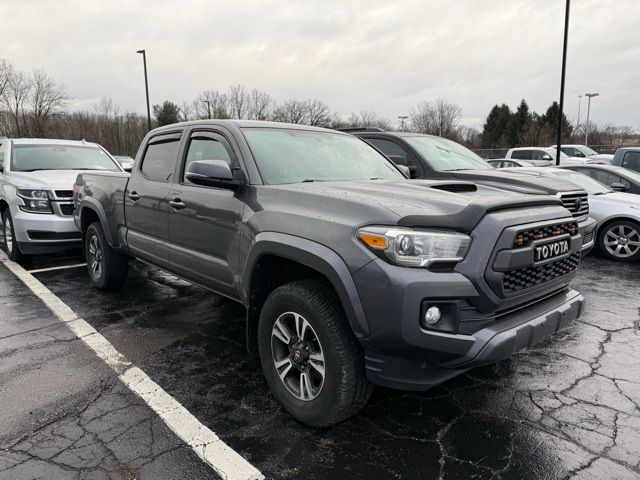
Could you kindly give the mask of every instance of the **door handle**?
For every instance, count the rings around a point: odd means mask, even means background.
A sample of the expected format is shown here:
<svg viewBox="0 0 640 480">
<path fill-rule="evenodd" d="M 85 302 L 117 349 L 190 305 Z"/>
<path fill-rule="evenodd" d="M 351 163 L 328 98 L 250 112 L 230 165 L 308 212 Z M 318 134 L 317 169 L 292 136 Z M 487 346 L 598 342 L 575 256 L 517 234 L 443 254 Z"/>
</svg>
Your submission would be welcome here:
<svg viewBox="0 0 640 480">
<path fill-rule="evenodd" d="M 140 195 L 137 192 L 133 191 L 129 193 L 128 192 L 128 196 L 132 201 L 136 201 L 140 199 Z"/>
<path fill-rule="evenodd" d="M 175 199 L 168 202 L 171 207 L 176 210 L 180 210 L 185 208 L 186 206 L 187 205 L 180 200 L 182 199 L 176 198 Z"/>
</svg>

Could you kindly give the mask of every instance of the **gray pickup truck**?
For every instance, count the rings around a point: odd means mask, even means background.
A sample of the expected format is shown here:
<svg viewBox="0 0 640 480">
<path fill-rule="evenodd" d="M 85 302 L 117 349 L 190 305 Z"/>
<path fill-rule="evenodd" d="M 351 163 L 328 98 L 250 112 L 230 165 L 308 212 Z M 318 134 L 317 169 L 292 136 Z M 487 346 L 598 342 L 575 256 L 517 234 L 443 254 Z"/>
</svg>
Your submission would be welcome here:
<svg viewBox="0 0 640 480">
<path fill-rule="evenodd" d="M 154 129 L 144 138 L 131 173 L 84 173 L 77 176 L 74 218 L 82 234 L 90 279 L 101 289 L 119 288 L 126 280 L 129 257 L 141 259 L 245 305 L 248 351 L 256 344 L 267 382 L 277 400 L 295 419 L 312 426 L 328 426 L 355 414 L 368 400 L 373 384 L 409 390 L 424 390 L 474 367 L 502 360 L 554 333 L 580 315 L 585 298 L 569 287 L 578 267 L 583 239 L 575 219 L 556 196 L 524 194 L 458 180 L 410 180 L 378 150 L 350 135 L 325 129 L 264 122 L 219 120 L 182 123 Z"/>
</svg>

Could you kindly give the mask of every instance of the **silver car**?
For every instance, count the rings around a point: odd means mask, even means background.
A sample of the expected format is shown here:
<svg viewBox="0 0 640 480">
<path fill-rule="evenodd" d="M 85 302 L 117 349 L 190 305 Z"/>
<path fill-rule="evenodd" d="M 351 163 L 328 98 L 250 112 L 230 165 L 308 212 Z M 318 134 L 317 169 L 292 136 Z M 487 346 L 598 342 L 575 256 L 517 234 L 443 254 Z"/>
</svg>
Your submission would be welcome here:
<svg viewBox="0 0 640 480">
<path fill-rule="evenodd" d="M 5 247 L 11 260 L 19 261 L 26 255 L 53 252 L 81 246 L 81 235 L 74 222 L 73 187 L 78 173 L 89 170 L 124 172 L 121 168 L 101 145 L 82 141 L 29 139 L 0 139 L 0 213 L 2 217 L 2 229 Z"/>
<path fill-rule="evenodd" d="M 587 191 L 589 195 L 589 215 L 597 221 L 596 234 L 597 244 L 604 255 L 613 260 L 620 261 L 640 261 L 640 196 L 633 194 L 615 191 L 594 179 L 586 175 L 571 170 L 546 167 L 548 168 L 531 168 L 526 170 L 539 172 L 540 175 L 549 176 L 555 176 L 571 182 Z M 521 171 L 525 169 L 517 169 Z"/>
</svg>

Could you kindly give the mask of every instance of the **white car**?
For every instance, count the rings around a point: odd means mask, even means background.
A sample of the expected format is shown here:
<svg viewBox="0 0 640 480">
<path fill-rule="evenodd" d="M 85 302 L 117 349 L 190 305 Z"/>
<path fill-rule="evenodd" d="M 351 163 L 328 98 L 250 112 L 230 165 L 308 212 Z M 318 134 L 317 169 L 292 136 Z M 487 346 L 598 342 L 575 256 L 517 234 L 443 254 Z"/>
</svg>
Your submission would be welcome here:
<svg viewBox="0 0 640 480">
<path fill-rule="evenodd" d="M 568 156 L 572 157 L 590 159 L 596 164 L 611 164 L 613 158 L 613 154 L 600 154 L 594 150 L 584 145 L 574 144 L 570 145 L 564 144 L 561 147 L 561 151 Z M 556 145 L 552 145 L 550 148 L 556 149 Z"/>
<path fill-rule="evenodd" d="M 527 170 L 538 173 L 543 176 L 554 176 L 573 183 L 589 193 L 589 216 L 597 221 L 596 234 L 597 244 L 604 255 L 613 260 L 622 261 L 635 261 L 640 260 L 640 196 L 633 194 L 615 191 L 587 175 L 566 169 L 552 168 L 518 168 L 517 171 Z"/>
<path fill-rule="evenodd" d="M 90 170 L 124 172 L 120 166 L 102 146 L 84 141 L 30 139 L 0 139 L 0 213 L 2 217 L 2 229 L 5 247 L 11 260 L 19 261 L 26 255 L 53 252 L 81 246 L 81 235 L 74 222 L 73 187 L 78 173 Z"/>
<path fill-rule="evenodd" d="M 536 147 L 519 147 L 508 150 L 505 159 L 514 159 L 527 161 L 538 167 L 556 166 L 556 149 L 552 148 Z M 592 160 L 584 158 L 570 157 L 565 154 L 561 150 L 560 165 L 582 165 L 592 163 Z"/>
</svg>

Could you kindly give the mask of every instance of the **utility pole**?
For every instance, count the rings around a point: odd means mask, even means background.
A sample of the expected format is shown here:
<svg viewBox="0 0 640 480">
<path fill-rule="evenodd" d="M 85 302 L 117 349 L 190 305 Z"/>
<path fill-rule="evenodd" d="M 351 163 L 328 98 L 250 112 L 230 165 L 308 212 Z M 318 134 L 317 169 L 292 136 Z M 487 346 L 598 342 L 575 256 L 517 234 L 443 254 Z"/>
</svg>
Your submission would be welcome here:
<svg viewBox="0 0 640 480">
<path fill-rule="evenodd" d="M 576 129 L 576 131 L 579 126 L 580 122 L 581 100 L 582 96 L 582 95 L 578 95 L 579 100 L 578 113 L 577 118 Z"/>
<path fill-rule="evenodd" d="M 588 144 L 589 123 L 590 115 L 590 108 L 591 98 L 594 97 L 599 96 L 599 93 L 586 93 L 585 96 L 588 97 L 588 104 L 587 117 L 585 129 L 585 140 L 584 142 L 586 147 Z"/>
<path fill-rule="evenodd" d="M 565 83 L 566 63 L 568 36 L 570 5 L 570 0 L 566 0 L 565 18 L 564 27 L 564 37 L 562 59 L 561 85 L 560 90 L 559 113 L 558 118 L 556 152 L 556 165 L 560 165 L 562 138 L 564 95 Z"/>
<path fill-rule="evenodd" d="M 204 100 L 204 104 L 205 102 L 207 106 L 208 118 L 208 119 L 212 119 L 211 114 L 210 101 L 208 100 Z"/>
<path fill-rule="evenodd" d="M 409 117 L 405 115 L 398 116 L 399 120 L 400 118 L 400 129 L 401 131 L 405 131 L 405 120 Z"/>
<path fill-rule="evenodd" d="M 150 107 L 149 98 L 148 79 L 147 74 L 146 53 L 146 49 L 141 49 L 135 53 L 142 54 L 143 58 L 144 74 L 145 81 L 146 101 L 147 112 L 148 130 L 151 131 L 151 122 Z"/>
</svg>

